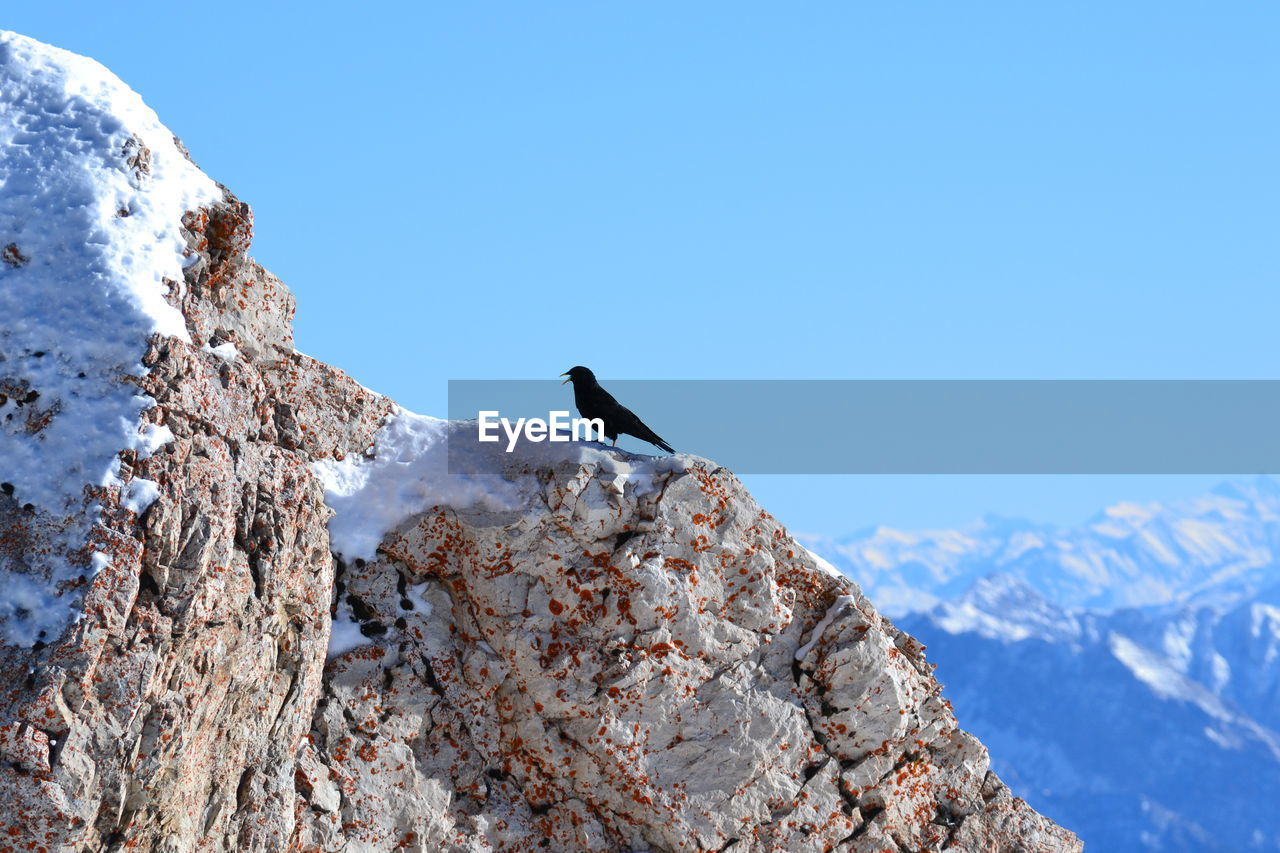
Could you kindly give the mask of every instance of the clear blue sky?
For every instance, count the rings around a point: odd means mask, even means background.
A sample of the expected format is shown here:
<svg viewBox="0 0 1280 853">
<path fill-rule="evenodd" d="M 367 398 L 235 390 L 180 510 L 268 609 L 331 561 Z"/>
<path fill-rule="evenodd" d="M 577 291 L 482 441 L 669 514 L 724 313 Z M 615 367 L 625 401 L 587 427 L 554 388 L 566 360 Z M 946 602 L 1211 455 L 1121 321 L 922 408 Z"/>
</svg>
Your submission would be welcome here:
<svg viewBox="0 0 1280 853">
<path fill-rule="evenodd" d="M 101 60 L 145 96 L 206 170 L 256 208 L 256 256 L 298 295 L 297 344 L 416 411 L 443 413 L 447 378 L 546 378 L 582 362 L 605 378 L 1268 378 L 1280 376 L 1276 234 L 1280 232 L 1279 6 L 1259 3 L 593 3 L 178 4 L 145 0 L 127 6 L 52 1 L 6 8 L 4 26 Z M 905 526 L 960 523 L 988 510 L 1068 523 L 1111 500 L 1197 494 L 1214 478 L 826 478 L 751 478 L 762 503 L 795 529 L 835 534 L 880 521 Z"/>
</svg>

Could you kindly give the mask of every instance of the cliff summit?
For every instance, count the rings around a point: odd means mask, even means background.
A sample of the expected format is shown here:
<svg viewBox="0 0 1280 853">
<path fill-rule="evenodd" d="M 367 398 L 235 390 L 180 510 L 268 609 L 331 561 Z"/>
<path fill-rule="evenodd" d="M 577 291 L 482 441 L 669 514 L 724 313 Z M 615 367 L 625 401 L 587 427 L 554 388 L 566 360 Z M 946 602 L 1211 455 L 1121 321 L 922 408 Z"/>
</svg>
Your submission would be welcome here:
<svg viewBox="0 0 1280 853">
<path fill-rule="evenodd" d="M 989 769 L 986 748 L 959 728 L 919 644 L 883 618 L 854 585 L 797 544 L 728 471 L 696 456 L 646 457 L 586 444 L 469 448 L 466 426 L 413 414 L 292 347 L 293 296 L 247 254 L 254 226 L 250 208 L 200 172 L 140 98 L 97 63 L 10 33 L 0 43 L 0 568 L 6 592 L 0 607 L 0 850 L 308 851 L 493 850 L 1079 851 L 1080 842 L 1017 799 Z M 467 451 L 481 474 L 449 475 L 444 447 Z"/>
</svg>

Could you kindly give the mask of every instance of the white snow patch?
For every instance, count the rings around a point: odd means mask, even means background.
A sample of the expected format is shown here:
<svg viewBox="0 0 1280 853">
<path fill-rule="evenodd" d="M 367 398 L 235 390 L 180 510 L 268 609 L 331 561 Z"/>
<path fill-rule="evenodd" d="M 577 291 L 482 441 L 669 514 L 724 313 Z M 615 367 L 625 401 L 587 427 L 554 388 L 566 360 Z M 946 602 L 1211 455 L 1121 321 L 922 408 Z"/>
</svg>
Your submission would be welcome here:
<svg viewBox="0 0 1280 853">
<path fill-rule="evenodd" d="M 226 342 L 215 347 L 203 346 L 202 350 L 216 356 L 225 361 L 235 361 L 239 356 L 238 350 L 234 343 L 230 342 Z"/>
<path fill-rule="evenodd" d="M 325 488 L 325 502 L 335 513 L 328 523 L 331 550 L 345 560 L 375 559 L 377 547 L 393 529 L 437 506 L 503 512 L 521 509 L 539 482 L 524 471 L 568 461 L 597 466 L 612 489 L 631 488 L 642 494 L 657 488 L 660 475 L 684 471 L 689 458 L 672 456 L 640 457 L 587 442 L 543 443 L 520 442 L 513 454 L 475 441 L 475 422 L 449 421 L 416 414 L 399 407 L 386 418 L 367 453 L 338 460 L 319 460 L 311 466 Z M 345 601 L 339 603 L 333 622 L 327 656 L 331 658 L 374 641 L 364 635 Z M 424 595 L 425 583 L 407 587 L 405 593 L 417 613 L 429 618 L 433 608 Z M 487 644 L 480 645 L 488 654 L 495 654 Z M 455 442 L 453 455 L 449 453 L 449 441 Z"/>
<path fill-rule="evenodd" d="M 185 245 L 181 233 L 182 214 L 221 199 L 222 191 L 181 153 L 173 136 L 141 98 L 99 63 L 10 32 L 0 32 L 0 327 L 0 377 L 9 387 L 0 414 L 0 478 L 14 487 L 15 500 L 42 508 L 67 526 L 64 545 L 78 548 L 92 520 L 84 504 L 84 487 L 118 485 L 117 452 L 128 448 L 151 454 L 169 433 L 140 427 L 140 414 L 155 402 L 131 390 L 146 371 L 141 362 L 150 335 L 158 333 L 188 340 L 184 317 L 165 301 L 166 279 L 182 281 Z M 50 640 L 71 622 L 71 604 L 57 593 L 58 584 L 80 573 L 65 565 L 40 582 L 0 564 L 0 583 L 8 594 L 0 602 L 7 642 L 28 645 L 41 636 Z M 145 504 L 146 487 L 139 483 L 130 496 L 137 507 Z"/>
<path fill-rule="evenodd" d="M 850 595 L 843 595 L 838 597 L 828 609 L 821 621 L 816 625 L 811 634 L 808 642 L 803 645 L 795 652 L 794 657 L 795 661 L 803 661 L 812 650 L 823 634 L 839 614 L 846 608 L 854 604 L 854 598 Z"/>
<path fill-rule="evenodd" d="M 142 459 L 149 458 L 161 447 L 174 440 L 174 435 L 167 425 L 144 424 L 139 434 L 139 443 L 137 447 L 137 458 Z"/>
<path fill-rule="evenodd" d="M 139 477 L 134 477 L 121 489 L 120 504 L 140 516 L 159 496 L 160 492 L 158 482 Z"/>
<path fill-rule="evenodd" d="M 824 558 L 815 552 L 807 548 L 804 548 L 807 554 L 814 560 L 818 567 L 827 573 L 835 577 L 843 579 L 848 579 L 846 575 Z"/>
<path fill-rule="evenodd" d="M 1207 713 L 1220 719 L 1229 716 L 1219 700 L 1200 685 L 1182 674 L 1164 657 L 1138 644 L 1121 634 L 1113 633 L 1107 638 L 1111 652 L 1137 679 L 1146 685 L 1160 698 L 1185 701 L 1199 706 Z"/>
<path fill-rule="evenodd" d="M 341 461 L 321 460 L 312 465 L 326 489 L 326 502 L 336 513 L 329 523 L 331 551 L 346 559 L 373 559 L 377 548 L 387 533 L 404 521 L 438 505 L 458 507 L 480 506 L 495 510 L 515 509 L 518 493 L 512 482 L 491 476 L 449 475 L 447 445 L 448 421 L 415 414 L 399 407 L 378 432 L 372 459 L 349 457 Z"/>
<path fill-rule="evenodd" d="M 430 616 L 433 611 L 431 604 L 423 597 L 422 592 L 425 587 L 425 582 L 422 584 L 407 586 L 406 591 L 407 596 L 410 602 L 414 605 L 415 611 L 424 617 Z"/>
<path fill-rule="evenodd" d="M 406 521 L 437 506 L 500 512 L 520 509 L 537 483 L 519 471 L 569 461 L 596 465 L 619 489 L 630 487 L 639 495 L 657 488 L 658 475 L 684 470 L 689 458 L 680 456 L 640 457 L 587 442 L 520 442 L 511 454 L 498 445 L 477 443 L 474 422 L 444 420 L 396 408 L 377 433 L 374 444 L 364 457 L 350 456 L 342 460 L 318 460 L 312 467 L 326 488 L 325 502 L 336 513 L 329 523 L 331 550 L 346 560 L 375 558 L 376 549 L 388 533 Z M 448 450 L 450 441 L 455 442 L 453 454 Z"/>
<path fill-rule="evenodd" d="M 326 657 L 330 659 L 363 645 L 369 644 L 373 641 L 363 634 L 348 605 L 344 602 L 340 602 L 337 615 L 332 619 L 331 633 L 327 649 Z"/>
<path fill-rule="evenodd" d="M 1113 656 L 1160 699 L 1190 703 L 1220 723 L 1221 727 L 1205 733 L 1225 748 L 1240 748 L 1244 742 L 1242 738 L 1254 739 L 1261 742 L 1276 760 L 1280 760 L 1280 736 L 1227 706 L 1224 701 L 1201 684 L 1178 672 L 1174 666 L 1157 653 L 1114 631 L 1107 639 Z"/>
</svg>

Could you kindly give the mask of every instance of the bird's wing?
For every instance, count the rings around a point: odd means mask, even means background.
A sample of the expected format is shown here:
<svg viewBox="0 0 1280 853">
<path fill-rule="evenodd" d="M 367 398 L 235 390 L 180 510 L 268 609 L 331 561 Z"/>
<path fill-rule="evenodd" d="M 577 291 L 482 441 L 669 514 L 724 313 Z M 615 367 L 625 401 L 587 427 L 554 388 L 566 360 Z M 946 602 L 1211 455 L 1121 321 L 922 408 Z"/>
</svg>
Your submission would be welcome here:
<svg viewBox="0 0 1280 853">
<path fill-rule="evenodd" d="M 611 419 L 616 427 L 622 432 L 633 435 L 637 435 L 637 430 L 643 431 L 648 429 L 638 417 L 630 410 L 614 401 L 611 410 Z"/>
<path fill-rule="evenodd" d="M 666 442 L 649 428 L 631 411 L 621 405 L 611 394 L 596 384 L 579 393 L 575 387 L 575 402 L 581 416 L 590 419 L 599 418 L 605 423 L 605 435 L 613 439 L 620 434 L 628 434 L 653 444 L 669 452 L 676 452 Z"/>
<path fill-rule="evenodd" d="M 620 433 L 628 434 L 655 445 L 669 452 L 675 452 L 665 441 L 646 425 L 632 412 L 628 409 L 615 402 L 618 410 L 613 424 Z"/>
<path fill-rule="evenodd" d="M 591 388 L 584 389 L 582 393 L 577 393 L 575 388 L 575 403 L 581 417 L 589 419 L 600 418 L 608 422 L 617 417 L 618 410 L 626 411 L 616 400 L 612 395 L 597 384 Z"/>
</svg>

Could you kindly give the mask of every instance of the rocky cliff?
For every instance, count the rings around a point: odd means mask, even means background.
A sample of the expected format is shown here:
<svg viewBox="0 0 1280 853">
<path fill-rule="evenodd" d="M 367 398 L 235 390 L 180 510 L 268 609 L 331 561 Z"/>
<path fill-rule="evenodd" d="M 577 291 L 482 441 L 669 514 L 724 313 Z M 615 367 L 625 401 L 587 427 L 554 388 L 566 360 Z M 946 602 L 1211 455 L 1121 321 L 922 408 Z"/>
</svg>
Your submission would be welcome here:
<svg viewBox="0 0 1280 853">
<path fill-rule="evenodd" d="M 249 207 L 190 168 L 183 149 L 123 85 L 97 64 L 10 34 L 0 39 L 2 164 L 0 299 L 16 300 L 0 319 L 0 570 L 10 598 L 0 610 L 0 850 L 887 850 L 1078 851 L 1077 839 L 1032 811 L 989 771 L 986 748 L 958 727 L 918 643 L 883 618 L 851 582 L 826 570 L 753 501 L 730 472 L 694 456 L 657 460 L 581 445 L 474 454 L 481 474 L 448 475 L 440 448 L 466 439 L 461 427 L 413 415 L 291 347 L 291 294 L 247 254 L 254 224 Z M 96 442 L 60 438 L 105 422 Z"/>
</svg>

